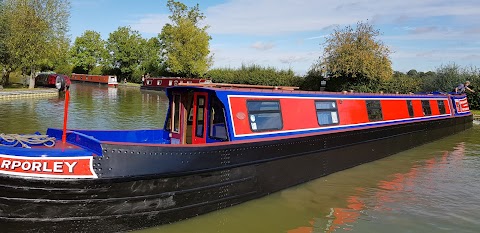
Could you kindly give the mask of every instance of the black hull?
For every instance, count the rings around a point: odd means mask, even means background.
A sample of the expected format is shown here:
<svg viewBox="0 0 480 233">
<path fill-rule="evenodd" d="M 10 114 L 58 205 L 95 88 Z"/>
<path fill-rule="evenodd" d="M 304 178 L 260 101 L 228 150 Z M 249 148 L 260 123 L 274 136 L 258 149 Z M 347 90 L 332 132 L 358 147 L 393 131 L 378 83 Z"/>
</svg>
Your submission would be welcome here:
<svg viewBox="0 0 480 233">
<path fill-rule="evenodd" d="M 117 232 L 144 228 L 180 220 L 237 204 L 320 177 L 388 156 L 396 153 L 464 130 L 472 126 L 472 115 L 465 117 L 383 127 L 290 139 L 197 148 L 179 147 L 146 147 L 103 145 L 104 158 L 94 160 L 95 167 L 100 179 L 88 180 L 48 180 L 13 178 L 4 176 L 0 177 L 0 230 L 7 232 Z"/>
</svg>

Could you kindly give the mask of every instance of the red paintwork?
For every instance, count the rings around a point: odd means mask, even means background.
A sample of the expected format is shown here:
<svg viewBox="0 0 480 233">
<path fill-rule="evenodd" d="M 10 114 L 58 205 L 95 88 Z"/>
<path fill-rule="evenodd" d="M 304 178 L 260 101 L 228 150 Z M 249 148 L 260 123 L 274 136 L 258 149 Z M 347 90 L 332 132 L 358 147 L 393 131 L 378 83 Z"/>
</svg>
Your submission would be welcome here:
<svg viewBox="0 0 480 233">
<path fill-rule="evenodd" d="M 207 129 L 207 123 L 206 118 L 207 120 L 208 104 L 207 106 L 208 100 L 208 93 L 204 92 L 195 92 L 194 95 L 193 113 L 192 132 L 192 144 L 204 144 L 206 143 Z M 198 96 L 202 96 L 204 97 L 203 118 L 203 137 L 200 137 L 196 136 L 195 132 L 197 125 L 197 118 L 198 104 L 197 100 Z"/>
<path fill-rule="evenodd" d="M 275 98 L 235 97 L 230 97 L 230 104 L 233 115 L 233 119 L 236 135 L 242 135 L 256 133 L 251 130 L 248 113 L 246 105 L 246 100 L 280 100 L 283 125 L 282 131 L 297 130 L 306 129 L 319 128 L 315 107 L 315 100 L 302 98 Z M 336 99 L 338 110 L 339 125 L 349 125 L 366 123 L 370 122 L 368 116 L 365 100 L 357 99 Z M 381 100 L 383 120 L 398 120 L 410 118 L 406 100 L 388 99 Z M 424 117 L 421 100 L 412 100 L 412 104 L 414 109 L 414 117 Z M 437 104 L 437 100 L 430 100 L 432 116 L 441 115 Z M 444 100 L 445 108 L 447 114 L 451 113 L 451 106 L 448 100 Z M 238 113 L 246 115 L 244 118 L 238 117 Z"/>
<path fill-rule="evenodd" d="M 430 103 L 431 111 L 432 115 L 440 115 L 439 109 L 438 106 L 438 102 L 435 100 L 431 100 L 429 101 Z"/>
<path fill-rule="evenodd" d="M 445 100 L 444 101 L 444 102 L 446 114 L 451 114 L 452 110 L 451 112 L 452 109 L 450 108 L 453 106 L 451 106 L 449 101 Z"/>
<path fill-rule="evenodd" d="M 369 122 L 366 106 L 364 100 L 339 100 L 337 101 L 338 105 L 339 117 L 340 121 L 340 125 L 356 124 L 359 123 Z M 318 125 L 318 123 L 316 127 L 320 127 Z"/>
<path fill-rule="evenodd" d="M 407 103 L 405 100 L 383 100 L 385 101 L 381 101 L 381 103 L 383 115 L 384 120 L 393 120 L 401 118 L 409 118 L 408 108 Z"/>
<path fill-rule="evenodd" d="M 422 117 L 424 116 L 423 112 L 422 103 L 421 105 L 421 100 L 412 100 L 412 104 L 414 109 L 414 117 Z"/>
<path fill-rule="evenodd" d="M 293 130 L 301 128 L 313 128 L 318 126 L 316 115 L 315 105 L 313 100 L 305 99 L 281 99 L 280 102 L 281 106 L 283 121 L 283 130 Z"/>
</svg>

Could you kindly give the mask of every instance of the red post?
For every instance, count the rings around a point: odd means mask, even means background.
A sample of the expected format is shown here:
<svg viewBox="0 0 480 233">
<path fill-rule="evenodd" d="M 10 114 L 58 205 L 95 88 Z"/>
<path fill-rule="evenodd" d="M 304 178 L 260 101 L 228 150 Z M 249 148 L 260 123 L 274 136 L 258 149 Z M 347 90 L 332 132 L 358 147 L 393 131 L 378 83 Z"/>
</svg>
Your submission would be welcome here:
<svg viewBox="0 0 480 233">
<path fill-rule="evenodd" d="M 69 89 L 66 89 L 65 94 L 64 114 L 63 134 L 62 137 L 62 143 L 66 144 L 66 134 L 67 128 L 68 114 L 69 96 Z"/>
</svg>

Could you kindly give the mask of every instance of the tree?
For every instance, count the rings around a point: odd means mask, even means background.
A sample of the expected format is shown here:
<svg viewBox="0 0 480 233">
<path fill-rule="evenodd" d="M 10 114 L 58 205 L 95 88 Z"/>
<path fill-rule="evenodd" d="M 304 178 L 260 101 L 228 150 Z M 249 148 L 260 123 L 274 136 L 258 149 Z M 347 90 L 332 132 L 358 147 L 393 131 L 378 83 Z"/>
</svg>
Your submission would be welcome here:
<svg viewBox="0 0 480 233">
<path fill-rule="evenodd" d="M 119 71 L 118 76 L 122 78 L 126 78 L 128 80 L 132 80 L 133 74 L 135 70 L 139 69 L 141 61 L 143 57 L 144 51 L 144 46 L 146 42 L 140 35 L 140 33 L 131 29 L 130 27 L 119 27 L 116 31 L 110 33 L 109 37 L 107 41 L 107 50 L 110 54 L 109 59 L 109 66 L 115 70 Z"/>
<path fill-rule="evenodd" d="M 30 72 L 30 83 L 29 88 L 34 88 L 34 75 L 37 70 L 42 64 L 46 64 L 57 56 L 65 52 L 65 42 L 68 41 L 66 34 L 68 30 L 68 21 L 70 4 L 68 0 L 4 0 L 3 5 L 3 15 L 6 19 L 6 23 L 8 26 L 8 32 L 5 39 L 6 43 L 6 47 L 10 55 L 10 63 Z"/>
<path fill-rule="evenodd" d="M 108 55 L 107 51 L 105 47 L 106 45 L 105 41 L 101 39 L 101 34 L 95 31 L 87 30 L 81 36 L 76 38 L 74 44 L 70 50 L 71 60 L 74 67 L 80 68 L 86 73 L 90 74 L 93 69 L 104 61 Z"/>
<path fill-rule="evenodd" d="M 408 71 L 407 74 L 409 76 L 413 76 L 411 77 L 416 76 L 418 75 L 418 74 L 417 70 L 413 69 L 412 69 Z"/>
<path fill-rule="evenodd" d="M 169 18 L 173 23 L 167 24 L 163 27 L 161 32 L 158 36 L 161 42 L 164 59 L 168 70 L 173 73 L 187 77 L 203 76 L 211 65 L 212 59 L 209 48 L 209 42 L 211 38 L 206 31 L 209 26 L 200 27 L 198 23 L 206 17 L 199 11 L 199 5 L 189 8 L 182 3 L 172 0 L 168 0 L 167 6 L 172 14 Z"/>
<path fill-rule="evenodd" d="M 346 88 L 350 88 L 359 91 L 378 91 L 378 85 L 383 81 L 389 80 L 392 76 L 393 72 L 389 58 L 390 50 L 384 43 L 376 38 L 380 35 L 380 31 L 375 29 L 369 23 L 358 22 L 355 28 L 348 26 L 342 29 L 337 28 L 326 39 L 323 56 L 323 62 L 326 66 L 332 80 L 328 82 L 327 86 L 330 90 L 339 91 Z"/>
<path fill-rule="evenodd" d="M 0 81 L 0 85 L 4 84 L 2 85 L 8 86 L 9 84 L 9 76 L 12 69 L 10 60 L 11 56 L 7 47 L 6 40 L 7 40 L 7 36 L 9 32 L 9 29 L 5 12 L 4 2 L 0 0 L 0 63 L 2 70 L 2 78 Z"/>
<path fill-rule="evenodd" d="M 144 43 L 143 48 L 143 56 L 141 62 L 141 71 L 144 74 L 148 73 L 153 76 L 157 76 L 160 75 L 165 72 L 165 69 L 163 61 L 161 55 L 161 45 L 159 39 L 156 37 L 152 37 Z"/>
</svg>

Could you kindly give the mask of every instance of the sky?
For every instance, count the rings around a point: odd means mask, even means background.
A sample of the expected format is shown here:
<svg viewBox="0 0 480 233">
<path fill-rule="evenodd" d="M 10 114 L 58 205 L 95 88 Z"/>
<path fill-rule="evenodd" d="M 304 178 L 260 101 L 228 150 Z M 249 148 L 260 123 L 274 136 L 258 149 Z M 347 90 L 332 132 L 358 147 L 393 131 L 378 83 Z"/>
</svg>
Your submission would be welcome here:
<svg viewBox="0 0 480 233">
<path fill-rule="evenodd" d="M 281 69 L 290 69 L 303 76 L 322 55 L 326 37 L 332 33 L 335 28 L 343 28 L 349 25 L 354 26 L 360 21 L 369 23 L 381 32 L 380 40 L 391 49 L 392 68 L 397 71 L 407 72 L 412 69 L 419 71 L 434 71 L 441 66 L 454 63 L 464 67 L 477 67 L 480 61 L 480 1 L 475 0 L 314 0 L 180 0 L 189 7 L 199 4 L 200 10 L 206 17 L 204 23 L 209 26 L 208 32 L 211 37 L 210 48 L 214 60 L 213 68 L 237 68 L 241 66 L 254 64 Z M 106 41 L 110 33 L 122 26 L 129 26 L 134 30 L 138 30 L 145 39 L 157 36 L 165 24 L 170 22 L 168 18 L 170 14 L 166 6 L 166 0 L 71 0 L 70 33 L 72 42 L 87 30 L 97 30 Z"/>
</svg>

